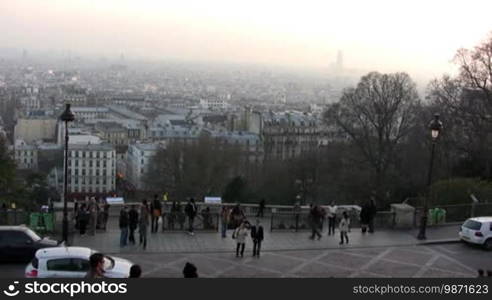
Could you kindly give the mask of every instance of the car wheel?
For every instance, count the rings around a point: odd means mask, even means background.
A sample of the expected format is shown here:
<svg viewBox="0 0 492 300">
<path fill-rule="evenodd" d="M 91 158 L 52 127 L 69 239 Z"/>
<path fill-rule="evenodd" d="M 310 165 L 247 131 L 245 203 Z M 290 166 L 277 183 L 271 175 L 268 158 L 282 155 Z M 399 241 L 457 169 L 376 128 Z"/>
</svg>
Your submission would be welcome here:
<svg viewBox="0 0 492 300">
<path fill-rule="evenodd" d="M 484 244 L 484 247 L 488 250 L 492 250 L 492 238 L 490 238 L 486 240 Z"/>
</svg>

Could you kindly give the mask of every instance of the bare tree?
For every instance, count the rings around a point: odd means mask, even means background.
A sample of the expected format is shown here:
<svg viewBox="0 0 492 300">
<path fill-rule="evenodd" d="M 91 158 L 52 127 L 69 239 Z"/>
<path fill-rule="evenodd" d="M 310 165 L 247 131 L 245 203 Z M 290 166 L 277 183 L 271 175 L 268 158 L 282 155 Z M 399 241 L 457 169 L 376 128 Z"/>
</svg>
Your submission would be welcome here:
<svg viewBox="0 0 492 300">
<path fill-rule="evenodd" d="M 406 73 L 383 74 L 376 72 L 372 72 L 362 77 L 357 87 L 345 90 L 339 102 L 332 105 L 325 113 L 325 121 L 338 126 L 350 136 L 351 140 L 358 148 L 374 174 L 373 186 L 380 199 L 385 191 L 387 172 L 394 160 L 397 147 L 408 134 L 415 119 L 415 110 L 419 103 L 419 99 L 414 82 Z"/>
<path fill-rule="evenodd" d="M 439 107 L 448 120 L 453 122 L 447 122 L 446 133 L 451 145 L 448 150 L 453 152 L 458 161 L 457 167 L 462 175 L 472 176 L 491 177 L 490 155 L 491 141 L 490 135 L 492 127 L 492 33 L 488 39 L 473 49 L 459 49 L 453 61 L 459 66 L 459 74 L 453 78 L 446 74 L 440 79 L 432 81 L 429 85 L 428 93 L 432 106 Z"/>
</svg>

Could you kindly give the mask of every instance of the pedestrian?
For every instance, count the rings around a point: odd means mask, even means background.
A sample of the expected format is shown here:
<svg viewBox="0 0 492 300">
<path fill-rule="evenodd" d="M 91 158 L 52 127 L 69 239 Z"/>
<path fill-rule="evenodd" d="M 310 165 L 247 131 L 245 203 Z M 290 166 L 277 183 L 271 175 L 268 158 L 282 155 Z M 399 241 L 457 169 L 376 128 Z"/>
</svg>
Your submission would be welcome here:
<svg viewBox="0 0 492 300">
<path fill-rule="evenodd" d="M 105 278 L 104 273 L 104 255 L 101 253 L 94 253 L 90 256 L 89 261 L 89 270 L 86 274 L 85 278 L 95 279 L 100 278 Z"/>
<path fill-rule="evenodd" d="M 97 224 L 98 218 L 98 206 L 94 197 L 91 197 L 91 199 L 89 205 L 90 218 L 89 220 L 90 228 L 90 232 L 89 230 L 90 235 L 95 235 L 96 231 Z"/>
<path fill-rule="evenodd" d="M 341 241 L 340 240 L 340 245 L 343 245 L 344 243 L 344 238 L 347 245 L 349 243 L 348 234 L 349 230 L 350 232 L 350 219 L 347 212 L 345 210 L 343 213 L 343 216 L 339 224 L 340 235 Z"/>
<path fill-rule="evenodd" d="M 87 210 L 86 204 L 84 203 L 82 203 L 79 208 L 76 216 L 78 224 L 79 230 L 80 235 L 83 236 L 87 233 L 86 232 L 87 225 L 89 221 L 89 213 Z"/>
<path fill-rule="evenodd" d="M 266 205 L 266 200 L 264 198 L 260 201 L 259 206 L 258 212 L 256 216 L 257 217 L 263 218 L 264 214 L 264 210 Z"/>
<path fill-rule="evenodd" d="M 370 233 L 374 233 L 374 220 L 376 216 L 377 212 L 376 201 L 376 197 L 374 192 L 371 196 L 369 203 L 368 210 L 368 232 Z"/>
<path fill-rule="evenodd" d="M 176 217 L 180 227 L 180 230 L 184 230 L 185 221 L 186 217 L 182 209 L 182 207 L 181 202 L 177 202 L 176 209 Z"/>
<path fill-rule="evenodd" d="M 141 276 L 142 271 L 140 265 L 135 265 L 137 264 L 133 265 L 132 265 L 129 272 L 129 278 L 140 278 Z"/>
<path fill-rule="evenodd" d="M 248 230 L 246 224 L 246 222 L 242 222 L 235 230 L 233 236 L 234 240 L 235 238 L 237 243 L 236 248 L 236 257 L 239 257 L 239 254 L 242 258 L 244 255 L 244 253 L 246 238 L 248 235 Z"/>
<path fill-rule="evenodd" d="M 107 202 L 103 204 L 103 230 L 105 230 L 105 232 L 107 228 L 107 224 L 109 219 L 109 214 L 110 204 L 108 204 Z"/>
<path fill-rule="evenodd" d="M 201 212 L 203 223 L 203 228 L 206 229 L 213 229 L 213 226 L 211 222 L 211 217 L 210 208 L 207 206 L 204 210 L 203 208 Z"/>
<path fill-rule="evenodd" d="M 328 235 L 333 235 L 335 234 L 336 214 L 337 207 L 335 206 L 333 202 L 331 202 L 329 206 L 327 207 L 327 211 L 328 229 Z"/>
<path fill-rule="evenodd" d="M 158 222 L 162 212 L 162 205 L 158 198 L 158 194 L 154 194 L 154 199 L 151 204 L 151 210 L 152 214 L 151 219 L 151 233 L 157 233 L 158 231 Z"/>
<path fill-rule="evenodd" d="M 121 232 L 120 235 L 120 247 L 125 247 L 127 244 L 128 237 L 129 221 L 128 207 L 126 205 L 121 209 L 119 219 L 119 227 Z"/>
<path fill-rule="evenodd" d="M 366 233 L 369 226 L 370 218 L 370 206 L 369 202 L 368 202 L 363 205 L 359 215 L 360 219 L 361 227 L 361 231 L 364 235 Z"/>
<path fill-rule="evenodd" d="M 170 230 L 174 230 L 175 223 L 177 219 L 177 206 L 176 201 L 173 201 L 171 207 L 170 212 L 167 219 L 168 225 L 168 229 Z M 164 225 L 164 222 L 163 223 Z"/>
<path fill-rule="evenodd" d="M 312 232 L 310 239 L 314 239 L 316 235 L 318 238 L 318 240 L 320 240 L 322 236 L 320 232 L 320 227 L 322 223 L 321 220 L 321 212 L 318 206 L 316 205 L 311 204 L 310 207 L 310 212 L 309 216 L 310 220 L 310 224 Z"/>
<path fill-rule="evenodd" d="M 260 218 L 256 219 L 256 224 L 251 227 L 251 236 L 253 243 L 253 257 L 255 257 L 255 255 L 258 259 L 260 256 L 261 244 L 264 238 L 264 234 L 263 227 L 260 222 Z"/>
<path fill-rule="evenodd" d="M 145 250 L 147 245 L 147 230 L 149 223 L 149 209 L 148 204 L 146 199 L 144 199 L 142 203 L 140 211 L 139 228 L 139 239 L 140 243 L 139 243 L 143 248 L 143 250 Z"/>
<path fill-rule="evenodd" d="M 138 226 L 139 216 L 138 212 L 135 205 L 132 205 L 130 210 L 128 214 L 129 218 L 129 242 L 134 245 L 135 245 L 135 238 L 134 233 Z"/>
<path fill-rule="evenodd" d="M 485 277 L 485 273 L 483 269 L 478 269 L 478 276 L 476 276 L 480 278 Z"/>
<path fill-rule="evenodd" d="M 295 217 L 295 231 L 297 231 L 299 227 L 300 216 L 302 209 L 299 202 L 296 202 L 293 208 L 293 213 Z"/>
<path fill-rule="evenodd" d="M 232 218 L 233 226 L 234 229 L 240 226 L 241 223 L 245 220 L 245 216 L 244 212 L 241 208 L 239 203 L 237 203 L 235 207 L 232 209 L 231 214 Z"/>
<path fill-rule="evenodd" d="M 188 231 L 190 235 L 194 235 L 194 229 L 193 224 L 194 226 L 194 220 L 197 214 L 198 209 L 196 204 L 194 198 L 190 198 L 185 208 L 185 212 L 188 218 L 189 224 L 189 229 Z"/>
<path fill-rule="evenodd" d="M 223 205 L 225 206 L 222 206 L 220 216 L 221 214 L 221 234 L 222 238 L 226 238 L 227 227 L 228 227 L 230 216 L 230 212 L 227 206 Z"/>
<path fill-rule="evenodd" d="M 198 278 L 198 276 L 197 269 L 195 265 L 187 261 L 183 269 L 183 274 L 184 278 Z"/>
</svg>

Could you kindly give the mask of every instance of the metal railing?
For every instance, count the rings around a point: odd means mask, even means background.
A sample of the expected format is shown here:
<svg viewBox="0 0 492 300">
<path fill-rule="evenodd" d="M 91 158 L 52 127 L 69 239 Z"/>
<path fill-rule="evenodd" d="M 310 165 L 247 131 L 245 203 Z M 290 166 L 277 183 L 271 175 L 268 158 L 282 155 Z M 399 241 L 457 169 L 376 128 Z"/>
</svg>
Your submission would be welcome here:
<svg viewBox="0 0 492 300">
<path fill-rule="evenodd" d="M 17 225 L 26 224 L 26 226 L 29 222 L 29 212 L 22 209 L 9 209 L 5 210 L 1 210 L 0 213 L 0 225 L 4 225 L 13 226 Z"/>
<path fill-rule="evenodd" d="M 189 226 L 189 218 L 182 212 L 173 212 L 171 213 L 165 213 L 161 215 L 162 221 L 161 227 L 163 231 L 183 231 L 188 230 Z M 216 213 L 199 213 L 194 219 L 193 226 L 194 230 L 203 231 L 219 231 L 219 225 L 220 215 Z"/>
<path fill-rule="evenodd" d="M 285 230 L 298 231 L 311 230 L 311 221 L 309 213 L 303 212 L 298 214 L 292 212 L 288 213 L 272 213 L 271 218 L 270 231 L 280 231 Z M 391 211 L 378 211 L 374 219 L 374 226 L 378 228 L 395 228 L 395 219 L 396 213 Z M 351 228 L 356 228 L 360 227 L 360 222 L 359 213 L 356 211 L 350 211 L 348 212 L 351 224 Z M 337 215 L 336 220 L 336 225 L 337 227 L 342 215 Z M 324 218 L 320 226 L 323 228 L 327 222 Z"/>
</svg>

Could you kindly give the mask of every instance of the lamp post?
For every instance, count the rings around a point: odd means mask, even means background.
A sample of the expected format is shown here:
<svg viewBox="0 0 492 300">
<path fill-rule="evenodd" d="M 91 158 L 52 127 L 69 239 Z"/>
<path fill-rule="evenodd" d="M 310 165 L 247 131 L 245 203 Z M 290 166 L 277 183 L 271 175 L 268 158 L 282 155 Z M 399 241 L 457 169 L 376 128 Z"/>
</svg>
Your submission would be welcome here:
<svg viewBox="0 0 492 300">
<path fill-rule="evenodd" d="M 439 137 L 441 131 L 443 126 L 441 121 L 439 119 L 439 114 L 435 114 L 434 119 L 430 122 L 429 127 L 431 134 L 432 143 L 431 148 L 430 162 L 429 165 L 427 183 L 427 194 L 424 200 L 423 212 L 422 214 L 419 233 L 417 237 L 420 240 L 425 240 L 426 238 L 427 217 L 428 205 L 428 199 L 430 195 L 430 189 L 432 181 L 432 175 L 435 147 L 436 142 Z"/>
<path fill-rule="evenodd" d="M 68 122 L 72 122 L 75 118 L 73 114 L 70 109 L 70 104 L 66 104 L 65 110 L 60 117 L 61 121 L 65 122 L 65 137 L 64 174 L 64 198 L 63 209 L 62 232 L 62 238 L 66 245 L 68 242 L 68 221 L 67 200 L 68 192 L 67 188 L 68 182 L 68 143 L 69 139 L 68 130 Z"/>
</svg>

